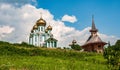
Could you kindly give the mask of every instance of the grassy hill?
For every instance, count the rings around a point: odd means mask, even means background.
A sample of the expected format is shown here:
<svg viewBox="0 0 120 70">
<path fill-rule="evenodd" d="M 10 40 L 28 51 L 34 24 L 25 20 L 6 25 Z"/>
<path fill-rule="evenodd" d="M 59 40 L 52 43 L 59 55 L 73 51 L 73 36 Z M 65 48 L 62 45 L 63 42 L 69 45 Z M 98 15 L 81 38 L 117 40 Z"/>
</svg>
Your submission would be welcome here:
<svg viewBox="0 0 120 70">
<path fill-rule="evenodd" d="M 62 49 L 58 49 L 42 48 L 38 48 L 31 45 L 25 44 L 27 43 L 17 44 L 13 44 L 6 42 L 4 42 L 0 41 L 0 70 L 110 70 L 107 68 L 106 61 L 103 57 L 102 54 L 93 53 L 81 52 L 72 50 Z"/>
</svg>

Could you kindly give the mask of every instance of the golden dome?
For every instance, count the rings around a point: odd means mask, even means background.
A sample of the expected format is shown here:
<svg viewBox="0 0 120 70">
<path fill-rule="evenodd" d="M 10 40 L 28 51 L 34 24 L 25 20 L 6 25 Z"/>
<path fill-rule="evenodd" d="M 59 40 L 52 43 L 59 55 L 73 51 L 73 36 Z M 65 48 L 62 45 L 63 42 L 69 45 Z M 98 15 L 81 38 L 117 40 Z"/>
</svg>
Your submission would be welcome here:
<svg viewBox="0 0 120 70">
<path fill-rule="evenodd" d="M 36 26 L 45 26 L 46 25 L 46 21 L 44 19 L 40 18 L 41 19 L 37 20 L 36 24 L 38 25 Z"/>
<path fill-rule="evenodd" d="M 47 30 L 52 30 L 52 27 L 49 25 L 47 28 Z"/>
<path fill-rule="evenodd" d="M 49 32 L 47 31 L 49 30 L 45 29 L 45 33 Z"/>
<path fill-rule="evenodd" d="M 37 29 L 38 27 L 39 26 L 35 25 L 34 24 L 33 29 Z"/>
</svg>

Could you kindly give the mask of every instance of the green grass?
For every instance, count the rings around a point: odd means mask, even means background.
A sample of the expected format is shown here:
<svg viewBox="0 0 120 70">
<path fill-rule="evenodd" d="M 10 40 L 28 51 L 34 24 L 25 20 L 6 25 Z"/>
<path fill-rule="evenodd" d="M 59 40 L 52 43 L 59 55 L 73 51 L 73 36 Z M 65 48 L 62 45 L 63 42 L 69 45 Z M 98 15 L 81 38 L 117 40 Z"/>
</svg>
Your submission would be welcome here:
<svg viewBox="0 0 120 70">
<path fill-rule="evenodd" d="M 0 42 L 0 70 L 110 70 L 107 67 L 106 60 L 104 59 L 102 54 L 93 53 L 81 52 L 76 51 L 72 50 L 57 49 L 43 48 L 37 48 L 33 46 L 29 45 L 22 43 L 24 44 L 12 44 L 4 42 Z"/>
<path fill-rule="evenodd" d="M 38 56 L 1 56 L 0 59 L 0 67 L 1 69 L 5 69 L 6 70 L 6 69 L 10 70 L 8 69 L 22 70 L 26 69 L 27 70 L 108 70 L 105 64 L 100 63 L 92 61 L 84 61 L 76 60 L 75 58 L 71 58 L 67 59 L 69 58 L 64 59 L 52 57 Z"/>
</svg>

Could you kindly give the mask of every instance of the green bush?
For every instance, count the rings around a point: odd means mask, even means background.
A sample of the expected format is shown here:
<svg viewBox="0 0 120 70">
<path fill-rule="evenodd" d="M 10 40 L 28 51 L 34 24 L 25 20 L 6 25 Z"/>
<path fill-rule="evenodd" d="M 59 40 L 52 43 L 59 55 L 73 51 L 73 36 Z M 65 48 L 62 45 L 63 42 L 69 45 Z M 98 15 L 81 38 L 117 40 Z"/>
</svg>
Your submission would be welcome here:
<svg viewBox="0 0 120 70">
<path fill-rule="evenodd" d="M 16 43 L 12 44 L 15 46 L 24 47 L 31 47 L 29 48 L 34 47 L 36 46 L 32 45 L 31 45 L 25 42 L 20 43 L 22 44 Z"/>
<path fill-rule="evenodd" d="M 81 50 L 82 49 L 80 45 L 76 44 L 72 44 L 71 47 L 72 49 L 77 50 Z"/>
<path fill-rule="evenodd" d="M 103 55 L 106 60 L 107 58 L 107 63 L 109 68 L 116 70 L 120 70 L 120 42 L 119 44 L 120 41 L 118 42 L 114 45 L 112 46 L 108 46 L 110 47 L 106 48 Z"/>
<path fill-rule="evenodd" d="M 22 48 L 18 48 L 13 46 L 4 45 L 6 46 L 1 45 L 3 46 L 0 46 L 0 55 L 29 55 L 29 51 Z"/>
</svg>

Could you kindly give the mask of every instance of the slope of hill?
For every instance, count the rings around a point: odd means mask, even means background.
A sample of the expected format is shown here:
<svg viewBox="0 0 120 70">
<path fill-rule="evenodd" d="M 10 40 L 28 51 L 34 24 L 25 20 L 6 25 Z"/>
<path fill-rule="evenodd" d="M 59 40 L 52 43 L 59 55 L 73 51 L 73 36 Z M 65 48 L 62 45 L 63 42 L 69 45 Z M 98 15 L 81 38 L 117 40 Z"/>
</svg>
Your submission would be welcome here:
<svg viewBox="0 0 120 70">
<path fill-rule="evenodd" d="M 38 48 L 31 45 L 25 44 L 27 43 L 17 44 L 11 44 L 7 42 L 2 42 L 1 40 L 0 45 L 0 69 L 3 70 L 10 70 L 8 69 L 15 70 L 19 70 L 17 69 L 24 70 L 108 70 L 107 66 L 105 62 L 105 60 L 102 55 L 103 54 L 89 53 L 76 51 L 72 50 L 60 49 L 41 48 Z"/>
</svg>

